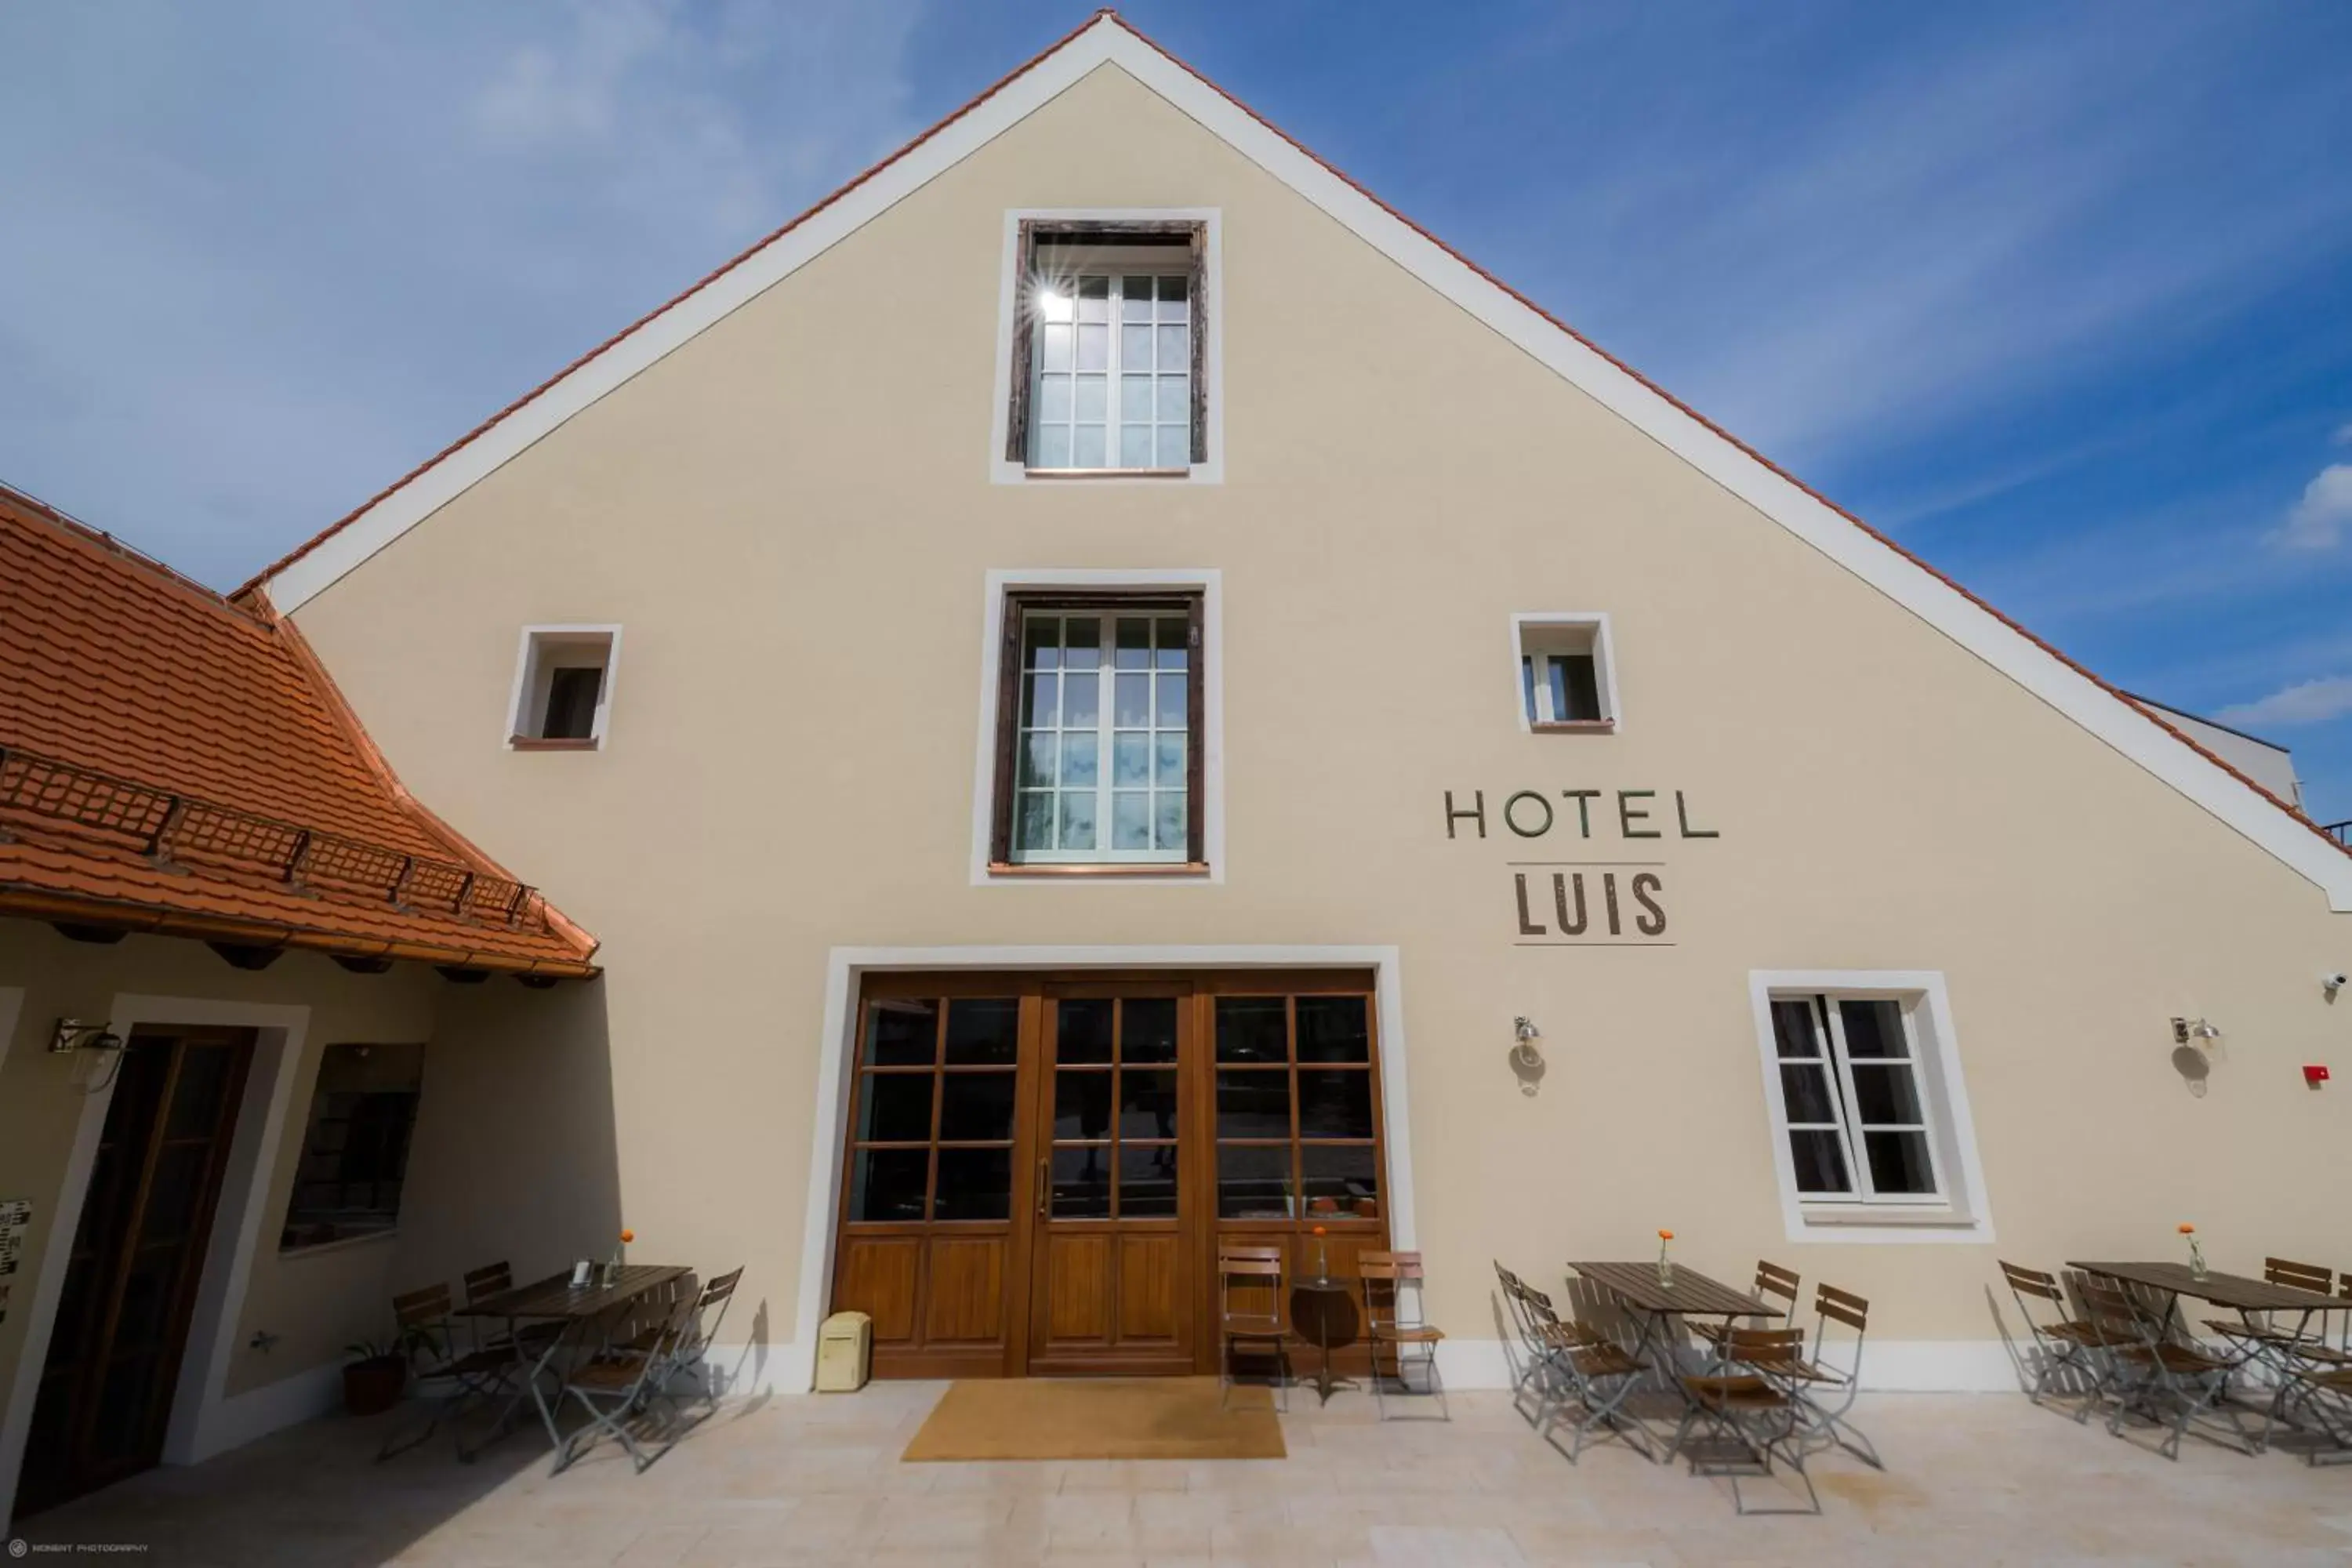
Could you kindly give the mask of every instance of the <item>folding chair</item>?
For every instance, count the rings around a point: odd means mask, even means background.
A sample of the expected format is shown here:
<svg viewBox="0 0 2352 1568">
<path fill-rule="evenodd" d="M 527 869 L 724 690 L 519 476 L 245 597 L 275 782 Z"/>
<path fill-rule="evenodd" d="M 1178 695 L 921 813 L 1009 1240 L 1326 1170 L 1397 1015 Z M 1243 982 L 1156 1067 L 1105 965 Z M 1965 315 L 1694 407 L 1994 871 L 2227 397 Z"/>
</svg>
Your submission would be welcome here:
<svg viewBox="0 0 2352 1568">
<path fill-rule="evenodd" d="M 588 1424 L 565 1437 L 552 1471 L 560 1474 L 593 1446 L 599 1432 L 608 1432 L 619 1439 L 639 1474 L 674 1447 L 679 1434 L 673 1426 L 657 1449 L 642 1448 L 632 1427 L 647 1415 L 680 1342 L 690 1333 L 698 1298 L 689 1292 L 668 1304 L 667 1314 L 643 1349 L 626 1348 L 604 1352 L 575 1369 L 565 1383 L 564 1393 L 580 1402 L 588 1415 Z"/>
<path fill-rule="evenodd" d="M 446 1282 L 394 1297 L 393 1303 L 400 1346 L 409 1361 L 413 1385 L 438 1382 L 446 1386 L 440 1394 L 422 1390 L 419 1396 L 433 1407 L 425 1426 L 414 1436 L 404 1441 L 397 1431 L 387 1437 L 375 1457 L 378 1463 L 427 1441 L 441 1423 L 468 1401 L 495 1399 L 518 1365 L 512 1348 L 457 1350 L 451 1314 L 452 1297 Z"/>
<path fill-rule="evenodd" d="M 1751 1293 L 1780 1303 L 1780 1310 L 1769 1316 L 1752 1316 L 1744 1326 L 1757 1327 L 1778 1326 L 1792 1321 L 1801 1295 L 1800 1274 L 1767 1260 L 1758 1260 Z M 1734 1323 L 1731 1320 L 1698 1320 L 1687 1324 L 1693 1333 L 1719 1355 L 1723 1339 Z"/>
<path fill-rule="evenodd" d="M 1364 1251 L 1358 1255 L 1358 1269 L 1363 1284 L 1366 1324 L 1372 1356 L 1371 1377 L 1379 1419 L 1389 1419 L 1379 1361 L 1384 1349 L 1391 1358 L 1400 1387 L 1407 1395 L 1414 1393 L 1406 1373 L 1407 1351 L 1417 1349 L 1424 1375 L 1423 1397 L 1435 1396 L 1439 1419 L 1450 1421 L 1450 1409 L 1437 1365 L 1437 1347 L 1444 1338 L 1443 1331 L 1428 1323 L 1423 1305 L 1423 1268 L 1419 1252 Z M 1409 1314 L 1404 1294 L 1409 1286 L 1412 1299 Z"/>
<path fill-rule="evenodd" d="M 2245 1362 L 2215 1357 L 2167 1337 L 2168 1319 L 2133 1300 L 2121 1281 L 2086 1273 L 2080 1285 L 2082 1297 L 2091 1321 L 2115 1340 L 2107 1352 L 2116 1373 L 2112 1385 L 2116 1397 L 2106 1425 L 2111 1435 L 2120 1436 L 2124 1418 L 2136 1406 L 2168 1433 L 2157 1450 L 2162 1457 L 2177 1460 L 2180 1441 L 2190 1425 L 2208 1413 L 2225 1413 L 2244 1452 L 2259 1452 L 2261 1438 L 2246 1433 L 2235 1408 L 2225 1401 L 2231 1380 Z"/>
<path fill-rule="evenodd" d="M 692 1375 L 703 1405 L 713 1411 L 716 1407 L 719 1392 L 714 1382 L 707 1358 L 744 1269 L 740 1267 L 713 1279 L 695 1294 L 687 1332 L 677 1340 L 670 1353 L 670 1363 L 662 1375 L 661 1388 L 666 1398 L 669 1385 L 680 1375 Z"/>
<path fill-rule="evenodd" d="M 1220 1315 L 1220 1406 L 1225 1409 L 1234 1382 L 1236 1352 L 1269 1355 L 1274 1362 L 1278 1409 L 1287 1411 L 1286 1341 L 1289 1330 L 1286 1321 L 1287 1271 L 1284 1249 L 1280 1247 L 1228 1245 L 1219 1247 L 1217 1261 Z M 1270 1290 L 1272 1301 L 1264 1309 L 1236 1302 L 1236 1294 L 1252 1298 Z"/>
<path fill-rule="evenodd" d="M 1802 1329 L 1734 1329 L 1723 1338 L 1724 1372 L 1684 1376 L 1681 1381 L 1690 1405 L 1676 1431 L 1673 1449 L 1688 1455 L 1691 1474 L 1725 1476 L 1730 1479 L 1738 1514 L 1821 1513 L 1820 1499 L 1805 1466 L 1808 1417 L 1797 1390 L 1805 1378 L 1807 1336 Z M 1807 1508 L 1750 1508 L 1739 1485 L 1743 1478 L 1770 1477 L 1778 1455 L 1804 1484 Z M 1695 1426 L 1708 1426 L 1710 1438 L 1697 1445 L 1689 1442 Z"/>
<path fill-rule="evenodd" d="M 2305 1463 L 2315 1466 L 2352 1461 L 2352 1366 L 2325 1370 L 2298 1366 L 2289 1373 L 2298 1391 L 2297 1403 L 2305 1415 L 2326 1440 L 2326 1447 L 2315 1445 L 2305 1450 Z"/>
<path fill-rule="evenodd" d="M 2098 1357 L 2112 1345 L 2109 1334 L 2091 1321 L 2065 1317 L 2067 1295 L 2054 1275 L 2002 1261 L 2000 1265 L 2039 1355 L 2026 1369 L 2032 1379 L 2028 1398 L 2038 1405 L 2063 1375 L 2074 1374 L 2082 1381 L 2084 1399 L 2074 1419 L 2083 1425 L 2103 1399 L 2107 1377 Z M 2042 1301 L 2044 1317 L 2036 1317 L 2033 1300 Z"/>
<path fill-rule="evenodd" d="M 1816 1324 L 1811 1355 L 1792 1369 L 1793 1387 L 1807 1425 L 1805 1440 L 1822 1448 L 1839 1447 L 1875 1469 L 1885 1469 L 1873 1442 L 1849 1418 L 1857 1397 L 1869 1303 L 1864 1299 L 1825 1283 L 1818 1287 L 1815 1302 Z M 1851 1339 L 1833 1345 L 1832 1325 L 1851 1332 Z"/>
<path fill-rule="evenodd" d="M 1574 1438 L 1565 1455 L 1573 1464 L 1597 1431 L 1614 1431 L 1646 1457 L 1653 1457 L 1645 1434 L 1622 1410 L 1651 1365 L 1583 1323 L 1559 1319 L 1548 1294 L 1522 1285 L 1524 1304 L 1538 1342 L 1544 1346 L 1552 1394 L 1536 1423 L 1538 1434 L 1558 1449 L 1554 1430 L 1563 1420 L 1574 1427 Z"/>
<path fill-rule="evenodd" d="M 1513 1406 L 1532 1424 L 1539 1424 L 1548 1404 L 1546 1392 L 1557 1371 L 1549 1364 L 1556 1349 L 1540 1342 L 1526 1304 L 1527 1287 L 1519 1278 L 1496 1261 L 1493 1265 L 1520 1352 L 1513 1369 Z M 1529 1393 L 1536 1394 L 1537 1407 L 1532 1413 L 1525 1405 Z"/>
<path fill-rule="evenodd" d="M 520 1324 L 511 1335 L 486 1327 L 492 1320 L 478 1318 L 472 1320 L 477 1349 L 515 1348 L 523 1359 L 533 1361 L 564 1331 L 562 1323 L 543 1321 Z M 467 1307 L 471 1308 L 514 1288 L 510 1266 L 507 1261 L 501 1260 L 467 1271 L 461 1279 Z"/>
</svg>

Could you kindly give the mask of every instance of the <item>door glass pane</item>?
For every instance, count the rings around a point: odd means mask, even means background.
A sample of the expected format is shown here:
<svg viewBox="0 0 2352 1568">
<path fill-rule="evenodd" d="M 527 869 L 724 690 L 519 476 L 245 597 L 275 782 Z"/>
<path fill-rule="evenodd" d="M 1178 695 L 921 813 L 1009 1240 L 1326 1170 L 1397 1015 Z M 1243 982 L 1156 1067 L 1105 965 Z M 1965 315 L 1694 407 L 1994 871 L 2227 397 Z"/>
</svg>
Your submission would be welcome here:
<svg viewBox="0 0 2352 1568">
<path fill-rule="evenodd" d="M 1099 711 L 1100 676 L 1090 671 L 1073 674 L 1066 678 L 1062 721 L 1065 728 L 1075 730 L 1092 730 L 1097 727 Z M 1088 649 L 1088 658 L 1098 657 L 1097 650 Z M 1074 660 L 1078 650 L 1073 649 L 1071 653 Z"/>
<path fill-rule="evenodd" d="M 1289 1074 L 1283 1070 L 1234 1070 L 1216 1074 L 1217 1136 L 1221 1138 L 1289 1138 L 1291 1131 L 1289 1117 Z"/>
<path fill-rule="evenodd" d="M 1155 798 L 1155 837 L 1157 847 L 1163 850 L 1188 848 L 1186 834 L 1187 813 L 1186 797 L 1180 792 L 1161 791 Z"/>
<path fill-rule="evenodd" d="M 1054 837 L 1054 794 L 1048 790 L 1022 793 L 1014 847 L 1024 851 L 1051 847 Z"/>
<path fill-rule="evenodd" d="M 1906 1063 L 1868 1063 L 1857 1061 L 1849 1063 L 1855 1096 L 1858 1120 L 1864 1126 L 1921 1125 L 1924 1121 L 1912 1068 Z"/>
<path fill-rule="evenodd" d="M 1057 721 L 1058 677 L 1049 671 L 1028 675 L 1024 684 L 1022 719 L 1024 725 L 1049 727 Z"/>
<path fill-rule="evenodd" d="M 1869 1163 L 1873 1186 L 1878 1194 L 1933 1195 L 1936 1190 L 1926 1133 L 1914 1131 L 1892 1132 L 1866 1131 L 1864 1135 L 1865 1156 Z"/>
<path fill-rule="evenodd" d="M 1797 1186 L 1801 1194 L 1850 1194 L 1853 1187 L 1846 1169 L 1843 1149 L 1834 1131 L 1815 1130 L 1795 1130 L 1789 1132 Z"/>
<path fill-rule="evenodd" d="M 1150 723 L 1151 677 L 1147 674 L 1122 672 L 1115 676 L 1114 722 L 1120 727 L 1148 727 Z"/>
<path fill-rule="evenodd" d="M 1116 626 L 1116 666 L 1120 669 L 1139 669 L 1148 668 L 1150 660 L 1151 622 L 1146 617 L 1125 616 L 1118 619 Z"/>
<path fill-rule="evenodd" d="M 1049 732 L 1024 735 L 1018 783 L 1022 787 L 1049 786 L 1055 781 L 1057 765 L 1057 737 Z"/>
<path fill-rule="evenodd" d="M 1090 791 L 1083 793 L 1066 791 L 1059 795 L 1061 820 L 1060 847 L 1065 849 L 1090 850 L 1096 847 L 1097 796 Z"/>
<path fill-rule="evenodd" d="M 949 1065 L 1013 1065 L 1017 1061 L 1020 1002 L 1017 998 L 956 999 L 949 1002 L 945 1059 Z"/>
<path fill-rule="evenodd" d="M 1812 1005 L 1804 999 L 1780 999 L 1772 1002 L 1770 1010 L 1777 1052 L 1783 1059 L 1822 1057 L 1815 1026 Z"/>
<path fill-rule="evenodd" d="M 180 1255 L 176 1247 L 145 1248 L 136 1254 L 124 1278 L 120 1311 L 110 1349 L 116 1354 L 158 1348 L 163 1333 L 169 1293 Z"/>
<path fill-rule="evenodd" d="M 1112 1058 L 1113 1018 L 1114 1002 L 1108 998 L 1064 999 L 1056 1004 L 1056 1060 L 1062 1063 L 1109 1063 Z"/>
<path fill-rule="evenodd" d="M 1064 664 L 1067 669 L 1090 671 L 1100 668 L 1100 618 L 1093 616 L 1071 616 L 1066 623 Z"/>
<path fill-rule="evenodd" d="M 1180 673 L 1162 673 L 1156 678 L 1158 689 L 1158 723 L 1163 727 L 1182 727 L 1186 722 L 1187 677 Z"/>
<path fill-rule="evenodd" d="M 131 1458 L 140 1439 L 157 1371 L 158 1355 L 151 1352 L 117 1361 L 109 1365 L 101 1386 L 90 1438 L 90 1459 L 99 1465 Z"/>
<path fill-rule="evenodd" d="M 1152 736 L 1147 731 L 1120 731 L 1114 735 L 1112 782 L 1116 787 L 1129 788 L 1147 786 L 1150 782 L 1150 750 Z M 1147 677 L 1121 677 L 1122 681 L 1132 680 L 1139 685 L 1149 681 Z"/>
<path fill-rule="evenodd" d="M 1178 1095 L 1177 1074 L 1173 1069 L 1139 1069 L 1129 1068 L 1119 1072 L 1119 1135 L 1120 1139 L 1171 1139 L 1177 1136 Z"/>
<path fill-rule="evenodd" d="M 1780 1073 L 1788 1121 L 1793 1124 L 1833 1124 L 1838 1121 L 1826 1066 L 1806 1063 L 1781 1065 Z"/>
<path fill-rule="evenodd" d="M 1027 668 L 1037 669 L 1050 669 L 1057 667 L 1059 657 L 1060 621 L 1058 617 L 1048 616 L 1032 616 L 1027 618 L 1024 626 L 1024 662 Z"/>
<path fill-rule="evenodd" d="M 1178 1212 L 1177 1146 L 1172 1143 L 1121 1143 L 1118 1153 L 1119 1190 L 1118 1209 L 1121 1218 L 1173 1217 Z"/>
<path fill-rule="evenodd" d="M 1838 1004 L 1848 1058 L 1900 1058 L 1909 1056 L 1898 1004 L 1891 1000 L 1841 1000 Z"/>
<path fill-rule="evenodd" d="M 884 1000 L 870 1006 L 866 1062 L 876 1066 L 904 1066 L 929 1064 L 934 1058 L 939 1005 L 930 1001 Z"/>
<path fill-rule="evenodd" d="M 1157 737 L 1154 781 L 1161 789 L 1183 789 L 1187 784 L 1185 751 L 1186 736 L 1181 732 L 1162 732 Z"/>
<path fill-rule="evenodd" d="M 1055 1218 L 1108 1218 L 1111 1212 L 1111 1150 L 1107 1144 L 1056 1148 L 1053 1152 L 1051 1166 L 1051 1216 Z"/>
<path fill-rule="evenodd" d="M 988 1149 L 942 1149 L 939 1154 L 939 1185 L 932 1216 L 939 1220 L 1002 1220 L 1009 1217 L 1013 1152 L 1008 1148 Z"/>
<path fill-rule="evenodd" d="M 1119 466 L 1134 469 L 1152 467 L 1153 432 L 1150 426 L 1123 425 L 1120 430 Z M 1144 390 L 1148 392 L 1148 378 L 1127 378 L 1129 382 L 1143 381 Z"/>
<path fill-rule="evenodd" d="M 184 1048 L 164 1136 L 171 1139 L 209 1136 L 216 1127 L 236 1054 L 234 1048 L 226 1045 L 190 1046 Z"/>
<path fill-rule="evenodd" d="M 1120 1050 L 1121 1060 L 1129 1064 L 1172 1063 L 1177 1059 L 1177 1001 L 1173 998 L 1136 998 L 1124 1001 Z"/>
<path fill-rule="evenodd" d="M 1286 1010 L 1284 997 L 1218 997 L 1215 1006 L 1216 1059 L 1220 1062 L 1283 1062 L 1288 1059 Z"/>
<path fill-rule="evenodd" d="M 919 1221 L 924 1218 L 924 1194 L 930 1152 L 925 1149 L 860 1150 L 854 1158 L 850 1213 L 855 1220 L 889 1222 Z"/>
<path fill-rule="evenodd" d="M 1008 1142 L 1013 1138 L 1015 1096 L 1015 1075 L 1011 1072 L 967 1072 L 942 1075 L 940 1138 L 942 1142 Z"/>
<path fill-rule="evenodd" d="M 195 1215 L 212 1146 L 203 1142 L 164 1145 L 157 1156 L 140 1233 L 142 1245 L 186 1239 Z"/>
<path fill-rule="evenodd" d="M 865 1075 L 857 1142 L 920 1142 L 930 1140 L 933 1076 L 929 1073 L 880 1073 Z"/>
<path fill-rule="evenodd" d="M 1123 308 L 1121 314 L 1125 321 L 1150 321 L 1152 314 L 1152 278 L 1147 275 L 1139 276 L 1131 275 L 1122 278 Z"/>
<path fill-rule="evenodd" d="M 1299 1120 L 1301 1138 L 1372 1138 L 1374 1131 L 1370 1076 L 1368 1070 L 1303 1069 L 1298 1074 Z"/>
<path fill-rule="evenodd" d="M 1369 1145 L 1309 1145 L 1302 1148 L 1302 1184 L 1308 1204 L 1308 1218 L 1328 1213 L 1366 1218 L 1378 1216 L 1379 1184 L 1375 1147 Z"/>
<path fill-rule="evenodd" d="M 1060 784 L 1065 788 L 1092 791 L 1097 783 L 1099 759 L 1097 737 L 1094 731 L 1072 731 L 1066 738 L 1062 752 Z"/>
<path fill-rule="evenodd" d="M 1298 1058 L 1300 1062 L 1367 1062 L 1370 1058 L 1368 999 L 1361 996 L 1299 996 L 1296 1002 Z"/>
<path fill-rule="evenodd" d="M 1150 791 L 1121 791 L 1114 793 L 1112 846 L 1115 850 L 1144 850 L 1151 846 Z"/>
<path fill-rule="evenodd" d="M 1102 1140 L 1109 1137 L 1113 1074 L 1108 1071 L 1069 1070 L 1057 1073 L 1055 1085 L 1055 1101 L 1052 1136 L 1058 1141 Z"/>
<path fill-rule="evenodd" d="M 1290 1200 L 1290 1145 L 1276 1145 L 1220 1144 L 1218 1148 L 1218 1214 L 1223 1218 L 1292 1218 Z"/>
</svg>

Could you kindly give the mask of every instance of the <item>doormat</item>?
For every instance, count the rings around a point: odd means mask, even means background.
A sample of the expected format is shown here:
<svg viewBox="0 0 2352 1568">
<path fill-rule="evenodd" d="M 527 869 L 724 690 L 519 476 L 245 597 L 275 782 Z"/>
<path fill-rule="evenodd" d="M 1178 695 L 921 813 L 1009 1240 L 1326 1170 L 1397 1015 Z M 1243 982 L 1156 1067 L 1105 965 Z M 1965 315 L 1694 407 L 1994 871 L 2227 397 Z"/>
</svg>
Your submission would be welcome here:
<svg viewBox="0 0 2352 1568">
<path fill-rule="evenodd" d="M 1269 1389 L 1236 1385 L 1221 1409 L 1219 1380 L 1213 1377 L 1114 1379 L 1012 1379 L 957 1381 L 949 1389 L 901 1457 L 904 1462 L 1122 1459 L 1255 1459 L 1287 1458 Z"/>
</svg>

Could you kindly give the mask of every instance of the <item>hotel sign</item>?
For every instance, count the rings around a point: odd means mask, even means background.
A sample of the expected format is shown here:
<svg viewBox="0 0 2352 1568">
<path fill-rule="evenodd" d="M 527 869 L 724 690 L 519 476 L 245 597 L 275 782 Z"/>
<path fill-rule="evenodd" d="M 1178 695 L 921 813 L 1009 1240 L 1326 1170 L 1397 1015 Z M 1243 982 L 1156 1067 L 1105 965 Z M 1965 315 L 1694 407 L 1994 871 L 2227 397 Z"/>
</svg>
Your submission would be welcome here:
<svg viewBox="0 0 2352 1568">
<path fill-rule="evenodd" d="M 1484 790 L 1471 791 L 1462 802 L 1451 789 L 1444 793 L 1447 838 L 1489 838 L 1491 820 L 1495 837 L 1534 841 L 1614 842 L 1624 846 L 1624 858 L 1517 859 L 1509 861 L 1517 921 L 1517 946 L 1671 946 L 1667 862 L 1629 858 L 1652 841 L 1719 839 L 1719 831 L 1696 825 L 1685 791 L 1673 790 L 1670 817 L 1661 792 L 1648 789 L 1537 791 L 1524 788 L 1502 796 L 1491 811 Z"/>
</svg>

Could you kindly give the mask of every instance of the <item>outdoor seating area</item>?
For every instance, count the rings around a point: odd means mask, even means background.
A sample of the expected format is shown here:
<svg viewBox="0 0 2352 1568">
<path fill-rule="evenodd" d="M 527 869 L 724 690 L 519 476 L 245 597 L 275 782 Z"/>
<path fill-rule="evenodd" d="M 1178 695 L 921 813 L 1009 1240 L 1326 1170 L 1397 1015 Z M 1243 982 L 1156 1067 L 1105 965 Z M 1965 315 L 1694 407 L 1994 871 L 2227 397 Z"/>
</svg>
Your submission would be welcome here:
<svg viewBox="0 0 2352 1568">
<path fill-rule="evenodd" d="M 1424 1268 L 1419 1251 L 1359 1250 L 1355 1279 L 1329 1270 L 1328 1250 L 1317 1273 L 1293 1275 L 1283 1247 L 1228 1243 L 1218 1247 L 1217 1269 L 1220 1401 L 1228 1402 L 1234 1385 L 1262 1374 L 1272 1388 L 1278 1410 L 1288 1411 L 1292 1343 L 1306 1342 L 1317 1350 L 1313 1383 L 1320 1405 L 1328 1405 L 1342 1380 L 1333 1373 L 1334 1321 L 1353 1300 L 1361 1303 L 1361 1328 L 1369 1359 L 1369 1382 L 1379 1417 L 1451 1419 L 1436 1353 L 1445 1336 L 1422 1309 Z"/>
<path fill-rule="evenodd" d="M 1496 1261 L 1497 1288 L 1513 1331 L 1514 1407 L 1573 1463 L 1590 1445 L 1612 1438 L 1660 1465 L 1684 1461 L 1692 1475 L 1727 1478 L 1737 1513 L 1821 1512 L 1821 1496 L 1807 1468 L 1811 1457 L 1840 1448 L 1874 1470 L 1885 1469 L 1875 1446 L 1854 1422 L 1869 1302 L 1832 1285 L 1817 1287 L 1810 1328 L 1799 1317 L 1801 1278 L 1768 1259 L 1758 1262 L 1754 1291 L 1742 1291 L 1671 1260 L 1663 1248 L 1656 1262 L 1570 1262 L 1570 1312 L 1562 1316 L 1551 1296 Z M 1741 1483 L 1770 1479 L 1782 1471 L 1793 1478 L 1802 1500 L 1787 1486 L 1759 1503 Z"/>
<path fill-rule="evenodd" d="M 404 1363 L 414 1413 L 404 1409 L 376 1451 L 378 1463 L 421 1447 L 446 1426 L 456 1433 L 455 1456 L 468 1464 L 534 1414 L 553 1451 L 552 1472 L 566 1470 L 605 1436 L 617 1442 L 640 1474 L 662 1457 L 694 1424 L 716 1411 L 719 1391 L 707 1357 L 742 1272 L 740 1268 L 702 1283 L 685 1267 L 621 1263 L 588 1264 L 518 1287 L 505 1260 L 470 1270 L 463 1277 L 464 1303 L 457 1306 L 446 1282 L 395 1296 L 396 1351 Z"/>
<path fill-rule="evenodd" d="M 2067 1262 L 2065 1276 L 2003 1261 L 2000 1267 L 2032 1343 L 2026 1371 L 2032 1402 L 2071 1401 L 2078 1425 L 2098 1414 L 2113 1436 L 2154 1436 L 2156 1453 L 2175 1460 L 2190 1435 L 2252 1457 L 2280 1447 L 2315 1466 L 2352 1461 L 2352 1270 L 2338 1280 L 2326 1267 L 2272 1257 L 2258 1278 L 2210 1270 L 2193 1245 L 2189 1262 Z M 2186 1300 L 2200 1301 L 2236 1315 L 2189 1320 Z"/>
</svg>

